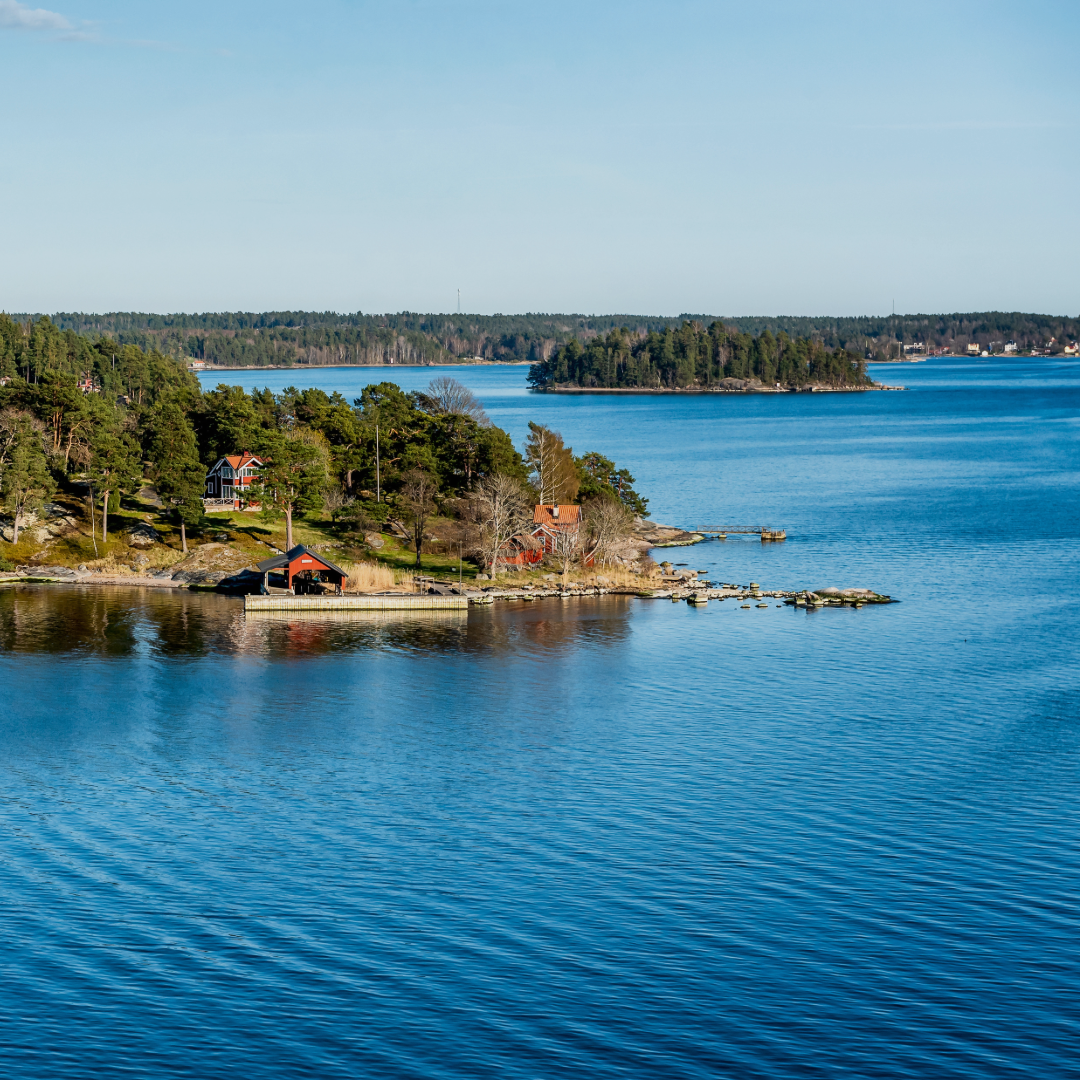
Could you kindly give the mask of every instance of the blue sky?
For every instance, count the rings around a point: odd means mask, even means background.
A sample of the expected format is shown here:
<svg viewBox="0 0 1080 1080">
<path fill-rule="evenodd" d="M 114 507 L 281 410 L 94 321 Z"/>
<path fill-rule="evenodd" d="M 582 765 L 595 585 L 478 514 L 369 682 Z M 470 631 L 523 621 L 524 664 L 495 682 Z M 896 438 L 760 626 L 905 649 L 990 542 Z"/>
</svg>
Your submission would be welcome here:
<svg viewBox="0 0 1080 1080">
<path fill-rule="evenodd" d="M 0 0 L 0 100 L 4 101 L 0 305 L 5 310 L 454 310 L 459 287 L 464 310 L 826 315 L 1005 308 L 1076 314 L 1080 308 L 1080 146 L 1080 3 L 788 1 L 431 0 L 141 3 L 119 0 L 47 0 L 46 7 Z"/>
</svg>

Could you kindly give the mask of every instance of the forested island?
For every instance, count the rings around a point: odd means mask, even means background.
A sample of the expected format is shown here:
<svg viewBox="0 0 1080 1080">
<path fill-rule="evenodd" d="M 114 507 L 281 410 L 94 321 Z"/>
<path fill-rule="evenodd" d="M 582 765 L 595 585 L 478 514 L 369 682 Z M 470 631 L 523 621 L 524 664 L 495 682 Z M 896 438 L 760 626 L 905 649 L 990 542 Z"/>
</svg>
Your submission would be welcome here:
<svg viewBox="0 0 1080 1080">
<path fill-rule="evenodd" d="M 755 337 L 715 321 L 707 328 L 699 321 L 687 321 L 682 326 L 639 336 L 618 328 L 583 345 L 573 338 L 549 359 L 531 366 L 528 383 L 540 390 L 561 388 L 674 390 L 695 388 L 746 391 L 765 387 L 791 389 L 815 386 L 836 389 L 864 389 L 877 385 L 867 376 L 865 357 L 845 349 L 830 350 L 815 338 L 790 338 L 784 331 L 775 337 L 767 330 Z"/>
<path fill-rule="evenodd" d="M 119 346 L 130 345 L 179 359 L 226 367 L 361 364 L 435 364 L 471 361 L 544 363 L 571 340 L 586 344 L 619 328 L 636 337 L 677 329 L 689 321 L 708 328 L 718 321 L 734 333 L 813 340 L 831 351 L 846 350 L 874 362 L 902 358 L 906 349 L 920 345 L 923 351 L 1002 353 L 1012 343 L 1018 352 L 1061 352 L 1080 337 L 1080 320 L 1061 316 L 1000 312 L 847 317 L 742 317 L 693 314 L 665 317 L 627 314 L 599 315 L 529 313 L 518 315 L 441 314 L 405 312 L 385 314 L 285 311 L 258 313 L 155 314 L 131 312 L 100 314 L 56 313 L 50 323 L 93 342 L 104 335 Z M 24 326 L 40 323 L 41 315 L 16 314 L 12 319 Z"/>
</svg>

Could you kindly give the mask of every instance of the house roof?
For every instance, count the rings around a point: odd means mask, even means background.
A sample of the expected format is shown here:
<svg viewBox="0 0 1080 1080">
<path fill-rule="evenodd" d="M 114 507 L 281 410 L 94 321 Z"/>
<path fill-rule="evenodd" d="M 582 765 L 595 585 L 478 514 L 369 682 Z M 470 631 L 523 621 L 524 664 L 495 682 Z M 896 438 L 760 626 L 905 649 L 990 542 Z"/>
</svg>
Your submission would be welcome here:
<svg viewBox="0 0 1080 1080">
<path fill-rule="evenodd" d="M 523 550 L 540 550 L 541 544 L 537 541 L 533 535 L 526 533 L 519 533 L 511 537 L 501 545 L 504 548 L 515 546 Z"/>
<path fill-rule="evenodd" d="M 285 553 L 263 561 L 257 564 L 258 569 L 264 573 L 273 570 L 283 568 L 302 556 L 308 556 L 317 561 L 326 568 L 342 575 L 343 578 L 347 578 L 348 574 L 329 560 L 303 545 L 298 545 Z"/>
<path fill-rule="evenodd" d="M 249 452 L 246 451 L 237 455 L 227 455 L 223 457 L 210 469 L 211 474 L 216 471 L 225 463 L 229 464 L 234 470 L 239 468 L 246 467 L 253 463 L 264 464 L 262 460 Z"/>
<path fill-rule="evenodd" d="M 535 505 L 534 510 L 534 524 L 555 527 L 579 524 L 581 519 L 581 507 L 577 505 L 558 504 L 558 517 L 552 512 L 556 509 L 554 505 Z"/>
</svg>

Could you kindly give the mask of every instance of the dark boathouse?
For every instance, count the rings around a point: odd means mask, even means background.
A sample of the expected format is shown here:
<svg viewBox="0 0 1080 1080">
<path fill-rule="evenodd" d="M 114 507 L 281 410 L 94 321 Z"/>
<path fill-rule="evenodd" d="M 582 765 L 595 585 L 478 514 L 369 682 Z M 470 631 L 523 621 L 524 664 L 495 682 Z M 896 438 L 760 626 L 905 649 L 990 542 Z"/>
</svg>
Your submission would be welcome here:
<svg viewBox="0 0 1080 1080">
<path fill-rule="evenodd" d="M 297 545 L 286 553 L 256 564 L 263 575 L 264 591 L 269 591 L 270 584 L 279 584 L 284 578 L 283 587 L 299 595 L 342 591 L 348 576 L 341 568 L 302 545 Z M 270 580 L 271 573 L 280 576 L 275 583 Z"/>
</svg>

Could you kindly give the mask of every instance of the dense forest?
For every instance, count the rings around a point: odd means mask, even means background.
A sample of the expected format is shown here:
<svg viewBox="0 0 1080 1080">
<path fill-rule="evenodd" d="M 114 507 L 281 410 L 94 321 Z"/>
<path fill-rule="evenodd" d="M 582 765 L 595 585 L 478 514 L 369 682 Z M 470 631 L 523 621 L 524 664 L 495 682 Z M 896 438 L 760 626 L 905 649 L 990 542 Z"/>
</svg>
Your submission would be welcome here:
<svg viewBox="0 0 1080 1080">
<path fill-rule="evenodd" d="M 140 313 L 81 314 L 60 312 L 51 318 L 57 328 L 94 340 L 104 335 L 116 343 L 183 359 L 200 359 L 217 366 L 277 366 L 297 364 L 434 364 L 455 362 L 464 358 L 543 363 L 571 340 L 586 343 L 620 328 L 639 338 L 696 322 L 707 328 L 715 322 L 756 337 L 765 333 L 815 341 L 830 350 L 843 349 L 877 360 L 900 357 L 904 346 L 922 342 L 926 349 L 964 352 L 969 345 L 1000 353 L 1006 342 L 1015 342 L 1020 351 L 1040 350 L 1057 351 L 1080 336 L 1080 319 L 1034 314 L 995 312 L 958 314 L 849 317 L 721 317 L 691 313 L 669 318 L 632 315 L 589 316 L 577 314 L 469 315 L 402 313 L 377 315 L 300 312 L 238 313 L 156 315 Z M 16 322 L 37 321 L 41 316 L 14 315 Z"/>
<path fill-rule="evenodd" d="M 863 355 L 841 349 L 829 350 L 819 341 L 808 338 L 791 339 L 784 331 L 775 337 L 767 329 L 756 337 L 715 322 L 707 328 L 695 320 L 678 327 L 637 337 L 621 329 L 612 330 L 605 338 L 594 338 L 584 345 L 576 340 L 569 341 L 550 358 L 531 367 L 528 382 L 538 390 L 562 385 L 595 388 L 680 388 L 724 385 L 724 380 L 752 381 L 791 388 L 815 385 L 835 387 L 871 385 Z"/>
<path fill-rule="evenodd" d="M 92 341 L 45 318 L 23 325 L 0 314 L 0 499 L 18 544 L 19 522 L 63 490 L 87 500 L 93 536 L 107 543 L 109 515 L 117 511 L 121 497 L 135 494 L 149 481 L 182 532 L 205 525 L 206 469 L 224 455 L 250 451 L 263 459 L 254 491 L 265 515 L 284 519 L 290 543 L 293 517 L 308 514 L 335 521 L 343 533 L 362 536 L 386 523 L 391 514 L 413 523 L 418 557 L 426 520 L 437 511 L 472 521 L 476 538 L 493 536 L 477 508 L 485 498 L 499 503 L 492 515 L 516 528 L 527 528 L 538 493 L 568 501 L 578 497 L 603 509 L 595 518 L 599 535 L 629 514 L 645 512 L 645 501 L 633 490 L 633 477 L 596 451 L 574 456 L 558 434 L 535 424 L 531 443 L 522 454 L 505 431 L 492 424 L 472 392 L 452 378 L 435 378 L 425 392 L 406 393 L 387 381 L 367 386 L 352 403 L 318 389 L 246 392 L 240 387 L 221 385 L 205 392 L 182 360 L 101 336 Z M 485 553 L 491 563 L 507 536 Z"/>
<path fill-rule="evenodd" d="M 72 329 L 61 329 L 45 315 L 34 321 L 17 322 L 0 312 L 0 377 L 19 377 L 27 383 L 36 385 L 63 376 L 88 382 L 108 396 L 127 395 L 138 403 L 154 398 L 167 389 L 198 391 L 198 379 L 188 371 L 186 365 L 154 348 L 146 350 L 103 335 L 85 336 Z"/>
</svg>

